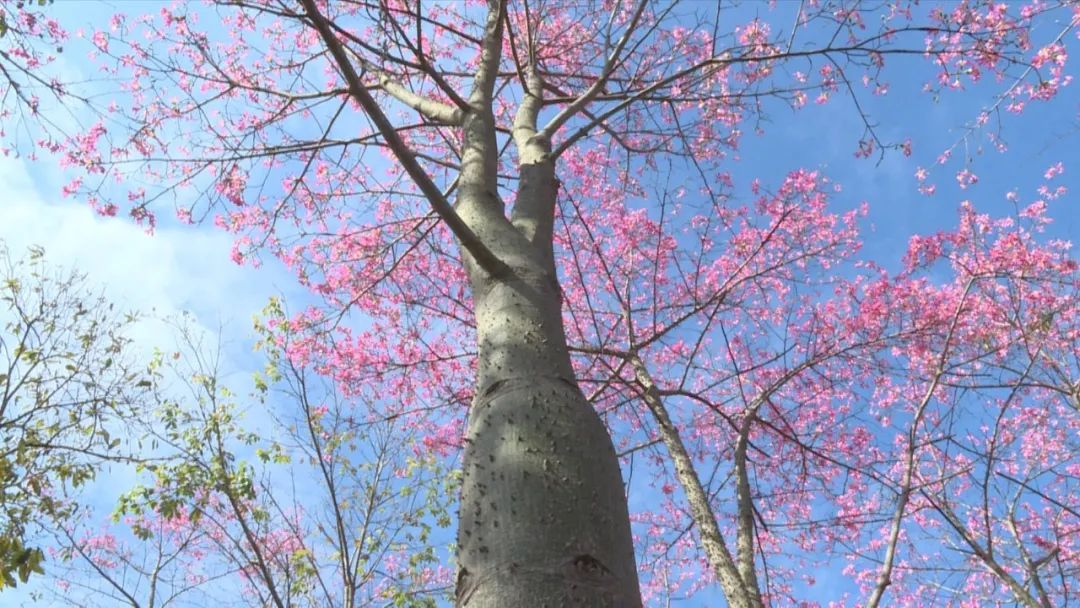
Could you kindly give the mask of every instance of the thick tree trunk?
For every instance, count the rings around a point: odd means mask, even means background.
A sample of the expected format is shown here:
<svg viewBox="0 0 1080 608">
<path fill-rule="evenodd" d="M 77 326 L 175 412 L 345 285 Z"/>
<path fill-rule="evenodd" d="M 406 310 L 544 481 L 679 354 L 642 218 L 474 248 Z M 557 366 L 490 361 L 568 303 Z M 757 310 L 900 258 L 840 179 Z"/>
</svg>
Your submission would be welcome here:
<svg viewBox="0 0 1080 608">
<path fill-rule="evenodd" d="M 551 162 L 542 156 L 523 166 L 513 225 L 500 212 L 491 171 L 476 171 L 467 151 L 457 209 L 510 271 L 504 276 L 492 276 L 468 262 L 475 304 L 478 339 L 478 376 L 476 397 L 470 412 L 464 458 L 464 479 L 459 517 L 457 606 L 472 608 L 516 608 L 573 606 L 635 608 L 641 605 L 627 505 L 619 464 L 607 430 L 575 381 L 562 323 L 560 290 L 551 257 L 550 221 L 530 216 L 529 209 L 554 205 L 557 186 Z M 477 117 L 465 125 L 466 133 L 486 140 L 490 132 Z"/>
<path fill-rule="evenodd" d="M 491 284 L 485 293 L 477 294 L 481 366 L 479 391 L 470 414 L 464 463 L 465 477 L 460 510 L 458 606 L 465 607 L 625 607 L 640 606 L 628 515 L 620 469 L 606 429 L 574 381 L 559 316 L 557 287 L 545 279 L 516 278 Z"/>
</svg>

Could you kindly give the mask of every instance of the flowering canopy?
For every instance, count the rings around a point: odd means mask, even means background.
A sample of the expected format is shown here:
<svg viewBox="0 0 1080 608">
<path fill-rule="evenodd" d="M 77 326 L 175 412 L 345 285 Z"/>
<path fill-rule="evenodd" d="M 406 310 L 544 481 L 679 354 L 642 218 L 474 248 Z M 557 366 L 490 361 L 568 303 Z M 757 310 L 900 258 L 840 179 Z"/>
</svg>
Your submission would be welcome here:
<svg viewBox="0 0 1080 608">
<path fill-rule="evenodd" d="M 448 198 L 474 196 L 469 172 L 480 166 L 496 213 L 557 269 L 563 323 L 577 381 L 606 424 L 624 467 L 638 469 L 630 488 L 642 591 L 647 602 L 699 592 L 718 584 L 731 606 L 806 605 L 810 566 L 840 569 L 868 605 L 1059 605 L 1075 597 L 1080 566 L 1080 412 L 1077 269 L 1067 243 L 1045 237 L 1064 165 L 1053 164 L 1036 201 L 1016 201 L 1015 217 L 993 218 L 965 201 L 954 229 L 913 237 L 897 271 L 860 259 L 863 208 L 835 212 L 838 190 L 820 170 L 785 168 L 788 174 L 736 185 L 729 169 L 748 130 L 763 131 L 770 109 L 847 102 L 863 123 L 855 158 L 915 153 L 912 140 L 887 141 L 860 100 L 890 93 L 889 73 L 900 61 L 924 61 L 927 94 L 944 96 L 993 81 L 997 86 L 961 141 L 987 135 L 997 148 L 1005 145 L 986 125 L 1002 114 L 1028 112 L 1068 87 L 1067 61 L 1080 13 L 1075 4 L 962 2 L 927 8 L 910 2 L 806 2 L 779 7 L 767 19 L 696 4 L 597 2 L 304 2 L 257 1 L 190 6 L 180 3 L 143 16 L 117 15 L 105 29 L 88 34 L 97 66 L 122 89 L 87 129 L 41 140 L 78 173 L 65 191 L 85 197 L 103 215 L 127 214 L 149 227 L 171 206 L 180 222 L 209 221 L 237 235 L 233 261 L 250 264 L 272 254 L 309 287 L 319 303 L 269 325 L 289 361 L 332 378 L 344 395 L 371 405 L 362 417 L 403 420 L 419 451 L 452 459 L 464 446 L 465 410 L 478 396 L 473 374 L 482 365 L 470 261 L 503 255 L 467 201 L 448 212 Z M 21 12 L 19 36 L 55 37 Z M 538 211 L 532 194 L 554 184 L 554 207 Z M 932 195 L 936 170 L 917 169 L 918 190 Z M 966 160 L 954 177 L 963 190 L 979 180 Z M 29 51 L 3 59 L 33 71 L 37 61 Z"/>
</svg>

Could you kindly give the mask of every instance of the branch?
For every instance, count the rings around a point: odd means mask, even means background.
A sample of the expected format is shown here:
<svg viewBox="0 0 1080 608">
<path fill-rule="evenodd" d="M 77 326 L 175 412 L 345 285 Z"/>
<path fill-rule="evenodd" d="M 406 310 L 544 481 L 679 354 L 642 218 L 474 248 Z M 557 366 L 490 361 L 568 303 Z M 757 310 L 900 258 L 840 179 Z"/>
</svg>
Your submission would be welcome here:
<svg viewBox="0 0 1080 608">
<path fill-rule="evenodd" d="M 465 222 L 459 217 L 438 187 L 420 165 L 412 151 L 402 139 L 372 96 L 363 85 L 339 40 L 335 37 L 327 20 L 318 10 L 314 0 L 301 0 L 308 17 L 326 44 L 348 85 L 351 96 L 357 101 L 375 125 L 403 167 L 429 201 L 433 209 L 452 231 L 466 250 L 473 256 L 479 266 L 493 276 L 510 272 L 509 267 L 495 256 Z"/>
<path fill-rule="evenodd" d="M 973 277 L 967 283 L 953 314 L 935 370 L 923 397 L 916 408 L 909 432 L 902 483 L 894 513 L 882 566 L 876 585 L 867 603 L 867 608 L 878 608 L 887 589 L 892 583 L 892 573 L 894 569 L 898 544 L 906 508 L 910 500 L 916 468 L 917 435 L 919 426 L 944 374 L 950 348 L 964 307 L 975 280 Z"/>
<path fill-rule="evenodd" d="M 417 94 L 391 79 L 387 74 L 379 73 L 378 77 L 381 89 L 399 101 L 431 120 L 438 123 L 455 126 L 460 125 L 464 114 L 462 110 Z"/>
<path fill-rule="evenodd" d="M 734 56 L 728 51 L 720 55 L 707 58 L 660 79 L 635 92 L 625 91 L 625 96 L 620 102 L 605 110 L 596 117 L 583 125 L 554 147 L 552 156 L 557 158 L 579 140 L 586 136 L 594 127 L 638 101 L 649 99 L 652 94 L 685 78 L 708 69 L 728 65 L 752 62 L 770 62 L 822 55 L 826 56 L 849 53 L 854 54 L 908 55 L 925 54 L 926 50 L 906 49 L 877 49 L 870 47 L 886 36 L 893 36 L 903 33 L 918 33 L 930 31 L 945 31 L 922 27 L 912 27 L 899 30 L 892 30 L 885 34 L 874 36 L 860 42 L 844 46 L 828 46 L 824 48 L 801 51 L 780 52 L 758 56 L 754 55 Z"/>
<path fill-rule="evenodd" d="M 482 43 L 480 59 L 469 100 L 474 109 L 477 104 L 482 104 L 486 108 L 490 108 L 490 101 L 493 95 L 501 56 L 503 19 L 506 8 L 504 0 L 488 0 L 489 10 Z M 302 0 L 306 3 L 310 0 Z"/>
<path fill-rule="evenodd" d="M 924 490 L 919 491 L 969 547 L 988 570 L 1006 584 L 1012 592 L 1017 603 L 1028 608 L 1043 608 L 1019 582 L 989 553 L 977 541 L 962 523 L 957 515 L 947 503 L 938 503 Z"/>
<path fill-rule="evenodd" d="M 1007 480 L 1017 484 L 1036 495 L 1076 517 L 1080 519 L 1080 511 L 1065 504 L 1051 497 L 1031 486 L 1026 482 L 999 471 L 997 475 Z"/>
<path fill-rule="evenodd" d="M 598 78 L 584 93 L 566 107 L 539 131 L 539 137 L 549 141 L 554 134 L 564 124 L 587 105 L 597 95 L 602 92 L 612 73 L 619 62 L 620 55 L 625 48 L 641 17 L 649 1 L 642 0 L 638 5 L 625 31 L 608 57 Z"/>
<path fill-rule="evenodd" d="M 420 69 L 431 78 L 440 89 L 454 102 L 458 110 L 467 111 L 469 107 L 467 103 L 447 81 L 439 71 L 435 69 L 427 59 L 423 51 L 423 46 L 421 4 L 418 0 L 415 7 L 416 39 L 415 46 L 410 42 L 407 34 L 385 5 L 382 7 L 386 12 L 388 20 L 393 28 L 399 33 L 404 43 L 414 55 Z M 341 28 L 336 28 L 341 32 Z"/>
<path fill-rule="evenodd" d="M 538 118 L 543 102 L 543 83 L 534 60 L 535 54 L 530 35 L 529 46 L 529 61 L 523 73 L 518 59 L 514 42 L 513 31 L 508 22 L 506 26 L 511 39 L 511 47 L 518 70 L 523 90 L 523 99 L 515 115 L 512 130 L 512 136 L 520 155 L 524 155 L 532 139 L 537 133 L 536 129 Z M 550 145 L 543 145 L 544 152 L 548 151 Z"/>
<path fill-rule="evenodd" d="M 657 421 L 661 437 L 673 459 L 677 476 L 683 488 L 709 564 L 721 584 L 729 604 L 734 608 L 750 608 L 762 605 L 759 589 L 749 587 L 751 583 L 743 578 L 718 526 L 707 492 L 694 468 L 692 460 L 661 398 L 659 389 L 644 363 L 637 354 L 633 353 L 630 361 L 644 401 Z"/>
</svg>

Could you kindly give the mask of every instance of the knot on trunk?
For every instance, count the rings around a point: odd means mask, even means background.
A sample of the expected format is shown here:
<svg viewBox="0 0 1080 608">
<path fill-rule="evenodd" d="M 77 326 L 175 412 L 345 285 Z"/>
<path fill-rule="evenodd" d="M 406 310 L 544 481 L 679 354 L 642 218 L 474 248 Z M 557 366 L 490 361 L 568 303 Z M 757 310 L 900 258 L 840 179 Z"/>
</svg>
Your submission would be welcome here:
<svg viewBox="0 0 1080 608">
<path fill-rule="evenodd" d="M 475 586 L 472 581 L 471 573 L 465 568 L 461 568 L 458 572 L 455 588 L 455 597 L 457 605 L 464 605 L 469 599 Z"/>
<path fill-rule="evenodd" d="M 594 556 L 586 554 L 582 554 L 574 557 L 570 560 L 570 573 L 573 578 L 595 582 L 607 579 L 613 576 L 612 572 L 599 560 Z"/>
</svg>

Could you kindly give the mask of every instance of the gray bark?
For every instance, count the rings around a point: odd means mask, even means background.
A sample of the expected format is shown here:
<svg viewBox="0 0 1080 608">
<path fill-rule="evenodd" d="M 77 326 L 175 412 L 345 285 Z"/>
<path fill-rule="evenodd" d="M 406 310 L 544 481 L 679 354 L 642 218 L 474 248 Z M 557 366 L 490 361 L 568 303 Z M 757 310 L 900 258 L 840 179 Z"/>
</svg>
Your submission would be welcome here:
<svg viewBox="0 0 1080 608">
<path fill-rule="evenodd" d="M 631 361 L 638 381 L 644 389 L 643 397 L 658 424 L 659 433 L 673 460 L 676 475 L 686 495 L 692 518 L 698 529 L 700 543 L 709 564 L 721 586 L 729 605 L 733 608 L 761 608 L 764 604 L 754 569 L 752 536 L 740 533 L 737 547 L 738 563 L 729 549 L 714 515 L 708 494 L 694 468 L 692 460 L 662 401 L 658 388 L 641 359 L 636 356 Z M 749 493 L 739 484 L 740 516 L 746 508 L 747 517 L 753 517 L 749 510 Z"/>
<path fill-rule="evenodd" d="M 478 345 L 477 389 L 467 428 L 462 496 L 459 514 L 457 604 L 460 608 L 549 607 L 571 606 L 633 608 L 641 605 L 627 505 L 618 460 L 605 426 L 577 384 L 570 359 L 561 315 L 562 298 L 552 254 L 552 227 L 558 185 L 548 139 L 534 135 L 539 89 L 536 79 L 515 123 L 514 138 L 518 148 L 520 177 L 513 215 L 509 220 L 497 190 L 497 148 L 491 98 L 502 42 L 502 4 L 491 2 L 480 65 L 469 100 L 470 110 L 463 121 L 464 146 L 456 212 L 506 270 L 494 272 L 464 252 L 474 298 Z"/>
<path fill-rule="evenodd" d="M 494 184 L 485 183 L 493 173 L 472 173 L 467 159 L 457 209 L 492 251 L 511 271 L 497 277 L 469 264 L 476 313 L 479 355 L 477 393 L 469 418 L 464 463 L 464 480 L 459 518 L 457 604 L 461 607 L 636 607 L 641 605 L 625 493 L 618 461 L 605 426 L 576 383 L 561 318 L 561 294 L 551 257 L 550 222 L 533 216 L 537 206 L 553 206 L 557 187 L 552 162 L 543 154 L 524 159 L 514 223 L 489 213 L 498 201 L 469 200 L 473 197 L 495 198 Z"/>
</svg>

